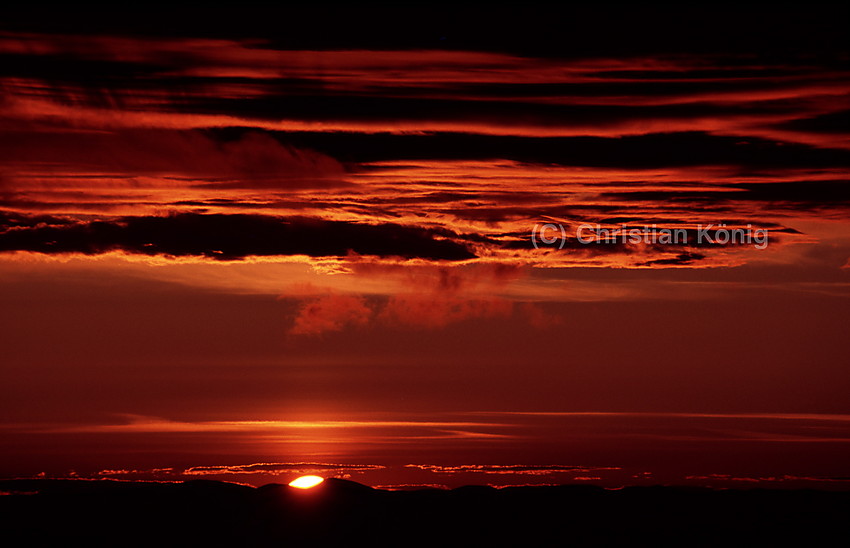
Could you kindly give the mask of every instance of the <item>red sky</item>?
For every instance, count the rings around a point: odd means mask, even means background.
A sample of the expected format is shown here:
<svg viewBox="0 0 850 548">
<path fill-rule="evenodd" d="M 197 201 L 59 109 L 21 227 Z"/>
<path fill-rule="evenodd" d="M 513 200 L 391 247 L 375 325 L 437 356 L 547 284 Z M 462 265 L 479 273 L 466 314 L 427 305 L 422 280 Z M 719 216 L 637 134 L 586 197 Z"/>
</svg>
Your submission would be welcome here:
<svg viewBox="0 0 850 548">
<path fill-rule="evenodd" d="M 660 34 L 633 47 L 633 29 L 613 21 L 619 37 L 591 45 L 555 32 L 557 19 L 577 29 L 577 14 L 557 13 L 540 30 L 520 30 L 513 40 L 500 33 L 511 19 L 494 12 L 500 26 L 472 31 L 450 21 L 367 39 L 351 30 L 283 33 L 241 17 L 224 32 L 213 14 L 207 24 L 127 27 L 95 18 L 80 26 L 23 15 L 0 27 L 0 383 L 0 476 L 33 475 L 178 479 L 200 475 L 259 484 L 308 471 L 351 478 L 371 485 L 592 482 L 610 486 L 649 482 L 840 487 L 850 474 L 850 419 L 846 329 L 850 291 L 848 52 L 831 41 L 842 33 L 828 13 L 801 18 L 778 10 L 774 24 L 749 35 L 754 13 L 732 22 L 715 15 L 732 38 L 719 46 L 688 11 L 678 20 L 646 20 Z M 686 229 L 688 243 L 580 243 L 575 235 L 579 225 Z M 768 245 L 697 245 L 698 228 L 767 229 Z M 564 239 L 537 249 L 535 228 L 548 223 Z"/>
</svg>

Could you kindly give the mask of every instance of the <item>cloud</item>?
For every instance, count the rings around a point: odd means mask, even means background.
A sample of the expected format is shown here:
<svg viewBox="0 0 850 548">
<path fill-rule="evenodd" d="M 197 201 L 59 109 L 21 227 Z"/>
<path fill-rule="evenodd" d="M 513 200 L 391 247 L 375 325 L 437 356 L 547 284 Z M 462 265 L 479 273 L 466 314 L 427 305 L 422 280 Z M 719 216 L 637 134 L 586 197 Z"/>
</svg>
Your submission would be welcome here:
<svg viewBox="0 0 850 548">
<path fill-rule="evenodd" d="M 39 131 L 8 131 L 0 133 L 0 161 L 18 166 L 20 170 L 37 169 L 41 182 L 49 175 L 86 175 L 93 179 L 95 175 L 118 177 L 164 177 L 172 180 L 180 178 L 213 188 L 257 188 L 270 189 L 325 188 L 345 185 L 343 166 L 331 157 L 308 149 L 297 148 L 280 143 L 267 133 L 247 132 L 231 138 L 218 137 L 196 130 L 177 131 L 167 130 L 121 129 L 107 132 Z"/>
<path fill-rule="evenodd" d="M 362 224 L 305 218 L 286 218 L 258 215 L 205 215 L 185 213 L 162 217 L 122 217 L 78 222 L 62 225 L 38 225 L 26 227 L 6 227 L 0 234 L 0 251 L 27 251 L 50 254 L 64 253 L 99 254 L 111 251 L 122 251 L 135 254 L 175 256 L 196 256 L 222 260 L 235 260 L 253 256 L 265 257 L 303 255 L 314 257 L 344 257 L 351 253 L 383 257 L 418 258 L 454 261 L 475 257 L 465 244 L 447 239 L 451 232 L 390 224 Z"/>
<path fill-rule="evenodd" d="M 301 474 L 321 472 L 330 473 L 344 473 L 380 470 L 387 467 L 380 465 L 298 462 L 285 463 L 273 462 L 271 463 L 259 463 L 240 465 L 222 465 L 196 466 L 188 468 L 183 471 L 183 475 L 210 475 L 233 474 L 267 474 L 271 475 L 290 474 Z"/>
<path fill-rule="evenodd" d="M 525 271 L 514 265 L 472 264 L 458 268 L 428 265 L 408 265 L 383 264 L 366 261 L 354 261 L 350 267 L 359 276 L 377 277 L 383 281 L 388 293 L 380 296 L 370 296 L 330 293 L 318 287 L 298 285 L 290 287 L 282 298 L 293 298 L 300 302 L 289 334 L 297 335 L 314 335 L 356 327 L 381 325 L 396 328 L 439 329 L 461 321 L 503 319 L 521 317 L 537 328 L 547 328 L 561 324 L 561 318 L 547 312 L 536 303 L 519 302 L 497 293 L 508 288 L 509 283 L 523 276 Z"/>
<path fill-rule="evenodd" d="M 453 420 L 378 420 L 374 419 L 354 420 L 230 420 L 189 422 L 141 415 L 121 414 L 122 422 L 117 424 L 88 424 L 70 425 L 66 424 L 27 426 L 30 431 L 44 433 L 136 433 L 140 434 L 205 432 L 242 434 L 273 434 L 277 439 L 293 441 L 310 441 L 301 435 L 305 432 L 320 430 L 349 430 L 362 429 L 375 431 L 374 441 L 384 436 L 386 440 L 420 439 L 424 436 L 436 439 L 447 439 L 464 437 L 468 435 L 502 439 L 506 435 L 484 432 L 473 432 L 468 429 L 486 430 L 506 425 L 489 421 Z"/>
<path fill-rule="evenodd" d="M 521 303 L 518 305 L 521 314 L 530 326 L 536 329 L 551 329 L 563 325 L 564 319 L 562 316 L 548 312 L 537 303 Z"/>
<path fill-rule="evenodd" d="M 207 218 L 172 227 L 175 235 L 125 242 L 128 230 L 140 229 L 140 222 L 87 217 L 59 230 L 56 225 L 0 235 L 0 248 L 99 253 L 105 248 L 145 254 L 226 258 L 299 255 L 333 258 L 351 252 L 369 256 L 451 261 L 474 259 L 550 267 L 577 266 L 686 269 L 742 265 L 756 256 L 740 246 L 665 247 L 583 246 L 568 241 L 561 253 L 531 249 L 530 228 L 543 219 L 613 223 L 615 218 L 679 228 L 721 221 L 788 227 L 782 245 L 803 240 L 789 235 L 810 211 L 846 210 L 850 146 L 842 129 L 850 80 L 841 52 L 828 47 L 814 56 L 783 55 L 744 33 L 755 54 L 717 44 L 688 53 L 645 51 L 630 42 L 627 56 L 604 47 L 593 56 L 541 45 L 535 32 L 520 47 L 484 40 L 482 48 L 469 48 L 471 43 L 413 42 L 397 35 L 389 44 L 350 35 L 344 45 L 325 34 L 296 40 L 214 32 L 198 38 L 165 33 L 156 37 L 120 33 L 116 26 L 113 34 L 21 29 L 0 33 L 1 142 L 0 205 L 8 209 L 70 215 L 162 215 L 166 212 L 219 214 L 268 212 L 269 216 L 246 215 L 252 222 Z M 417 296 L 417 290 L 372 312 L 390 322 L 436 326 L 457 320 L 505 316 L 510 305 L 480 294 L 467 301 Z M 293 220 L 284 231 L 259 220 L 303 214 L 330 222 L 341 237 L 327 236 L 325 228 L 297 231 Z M 291 243 L 302 236 L 312 243 Z M 539 325 L 549 321 L 535 313 Z"/>
<path fill-rule="evenodd" d="M 321 333 L 338 331 L 351 326 L 357 326 L 367 324 L 372 314 L 372 310 L 368 305 L 365 298 L 352 295 L 325 295 L 302 303 L 289 333 L 296 335 L 316 335 Z"/>
<path fill-rule="evenodd" d="M 689 265 L 706 258 L 704 254 L 688 252 L 683 252 L 672 258 L 656 259 L 640 263 L 645 266 L 676 266 Z"/>
<path fill-rule="evenodd" d="M 401 325 L 431 328 L 443 327 L 449 324 L 469 319 L 500 318 L 509 317 L 513 309 L 513 302 L 503 298 L 473 299 L 450 296 L 445 296 L 437 298 L 429 295 L 400 295 L 391 297 L 380 312 L 381 319 L 391 325 Z"/>
<path fill-rule="evenodd" d="M 279 39 L 178 38 L 13 32 L 0 34 L 0 52 L 5 60 L 0 75 L 6 92 L 5 113 L 10 119 L 48 121 L 90 127 L 251 127 L 283 131 L 381 133 L 434 132 L 535 137 L 588 135 L 616 137 L 696 130 L 723 135 L 768 137 L 772 135 L 829 148 L 850 145 L 825 138 L 823 130 L 841 126 L 846 106 L 841 99 L 848 89 L 848 73 L 835 68 L 833 56 L 822 55 L 792 62 L 772 51 L 770 57 L 702 52 L 698 54 L 637 55 L 629 43 L 629 55 L 557 56 L 549 49 L 520 55 L 504 52 L 505 43 L 494 51 L 426 48 L 309 48 L 298 50 L 284 48 Z"/>
<path fill-rule="evenodd" d="M 345 161 L 374 162 L 397 160 L 446 160 L 499 159 L 531 164 L 641 169 L 690 166 L 746 166 L 750 168 L 850 167 L 850 151 L 841 148 L 817 147 L 812 145 L 787 143 L 773 139 L 754 136 L 732 136 L 715 134 L 711 128 L 702 129 L 698 124 L 689 123 L 678 130 L 667 124 L 654 130 L 647 130 L 630 135 L 615 133 L 611 135 L 575 132 L 569 135 L 500 135 L 454 132 L 448 129 L 438 133 L 414 133 L 399 135 L 384 133 L 361 135 L 343 132 L 335 133 L 293 133 L 286 136 L 294 146 L 311 148 Z"/>
<path fill-rule="evenodd" d="M 367 298 L 355 295 L 327 294 L 302 299 L 289 332 L 293 335 L 315 335 L 343 330 L 347 328 L 378 324 L 396 327 L 437 329 L 463 320 L 502 318 L 510 317 L 514 309 L 514 302 L 503 298 L 478 299 L 465 297 L 428 294 L 408 294 L 386 297 Z"/>
<path fill-rule="evenodd" d="M 480 298 L 433 294 L 402 294 L 393 296 L 369 298 L 352 295 L 329 294 L 302 299 L 289 332 L 293 335 L 316 335 L 356 327 L 383 325 L 397 328 L 438 329 L 461 321 L 507 319 L 517 316 L 539 329 L 549 329 L 562 324 L 562 317 L 547 312 L 536 303 L 516 302 L 507 298 Z"/>
<path fill-rule="evenodd" d="M 780 125 L 781 128 L 788 129 L 835 135 L 842 135 L 846 136 L 850 135 L 850 110 L 842 110 L 805 118 L 793 120 Z"/>
<path fill-rule="evenodd" d="M 650 191 L 638 189 L 606 193 L 606 197 L 615 198 L 619 200 L 652 201 L 672 200 L 682 204 L 691 203 L 696 204 L 703 203 L 714 204 L 744 202 L 762 202 L 773 207 L 785 203 L 794 208 L 805 207 L 817 209 L 838 208 L 846 208 L 850 203 L 850 179 L 814 179 L 810 180 L 773 181 L 753 183 L 732 183 L 720 188 L 710 189 L 683 189 L 659 191 Z"/>
<path fill-rule="evenodd" d="M 100 470 L 94 475 L 99 476 L 107 477 L 120 476 L 139 476 L 172 477 L 180 473 L 174 468 L 162 468 L 144 469 L 140 470 L 136 469 L 106 469 Z"/>
<path fill-rule="evenodd" d="M 850 478 L 844 477 L 814 476 L 801 476 L 785 474 L 780 476 L 734 476 L 730 474 L 713 473 L 705 475 L 689 475 L 684 478 L 688 480 L 698 480 L 704 482 L 733 482 L 756 483 L 808 482 L 825 483 L 841 483 L 850 481 Z"/>
<path fill-rule="evenodd" d="M 557 473 L 567 473 L 616 470 L 620 470 L 620 467 L 595 467 L 564 465 L 498 465 L 482 464 L 449 466 L 441 465 L 415 464 L 409 464 L 405 467 L 416 468 L 436 473 L 445 474 L 474 473 L 491 474 L 546 475 Z"/>
</svg>

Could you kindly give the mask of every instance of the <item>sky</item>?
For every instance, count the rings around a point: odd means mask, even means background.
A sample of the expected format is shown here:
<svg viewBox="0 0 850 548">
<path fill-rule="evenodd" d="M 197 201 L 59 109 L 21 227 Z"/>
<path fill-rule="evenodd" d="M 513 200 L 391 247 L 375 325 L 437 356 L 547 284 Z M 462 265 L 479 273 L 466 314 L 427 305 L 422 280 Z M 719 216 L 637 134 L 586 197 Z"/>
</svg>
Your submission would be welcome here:
<svg viewBox="0 0 850 548">
<path fill-rule="evenodd" d="M 850 55 L 843 26 L 847 9 L 808 5 L 780 7 L 457 8 L 413 7 L 228 9 L 83 13 L 69 8 L 8 10 L 0 25 L 0 458 L 0 476 L 178 480 L 202 477 L 260 485 L 310 472 L 386 487 L 575 483 L 844 488 L 850 484 L 850 419 L 847 323 L 850 292 Z"/>
</svg>

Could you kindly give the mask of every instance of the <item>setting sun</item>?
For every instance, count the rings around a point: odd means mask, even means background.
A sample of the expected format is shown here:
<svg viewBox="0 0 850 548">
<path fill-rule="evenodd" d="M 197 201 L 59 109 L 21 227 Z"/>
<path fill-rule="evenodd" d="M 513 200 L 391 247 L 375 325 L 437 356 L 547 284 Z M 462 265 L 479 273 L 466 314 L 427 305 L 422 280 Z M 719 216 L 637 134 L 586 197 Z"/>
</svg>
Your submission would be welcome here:
<svg viewBox="0 0 850 548">
<path fill-rule="evenodd" d="M 314 475 L 308 475 L 299 477 L 287 484 L 291 487 L 302 489 L 309 489 L 314 487 L 320 484 L 324 481 L 324 478 Z"/>
<path fill-rule="evenodd" d="M 371 546 L 436 545 L 611 547 L 623 544 L 822 544 L 845 536 L 850 494 L 850 102 L 850 2 L 680 3 L 674 6 L 595 2 L 431 7 L 402 3 L 350 6 L 318 2 L 134 9 L 80 9 L 72 3 L 11 2 L 0 11 L 0 451 L 0 533 L 36 545 L 162 544 L 162 539 L 190 539 L 193 545 Z"/>
</svg>

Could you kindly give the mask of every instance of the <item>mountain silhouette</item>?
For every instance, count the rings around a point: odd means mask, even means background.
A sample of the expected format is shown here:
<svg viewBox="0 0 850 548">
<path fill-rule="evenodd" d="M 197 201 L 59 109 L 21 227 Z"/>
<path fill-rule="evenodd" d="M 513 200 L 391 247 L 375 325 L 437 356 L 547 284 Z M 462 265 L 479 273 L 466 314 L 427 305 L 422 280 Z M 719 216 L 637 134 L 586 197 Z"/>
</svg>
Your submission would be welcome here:
<svg viewBox="0 0 850 548">
<path fill-rule="evenodd" d="M 275 483 L 258 488 L 208 480 L 169 483 L 41 479 L 0 481 L 0 541 L 6 546 L 64 545 L 77 542 L 90 546 L 339 546 L 357 543 L 369 546 L 620 546 L 640 543 L 655 546 L 718 546 L 783 544 L 824 545 L 845 535 L 846 516 L 850 514 L 850 493 L 806 490 L 718 490 L 677 487 L 628 487 L 618 490 L 582 485 L 495 488 L 473 485 L 450 490 L 390 491 L 375 489 L 347 480 L 329 479 L 313 489 L 302 490 Z"/>
</svg>

